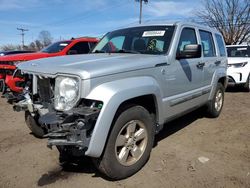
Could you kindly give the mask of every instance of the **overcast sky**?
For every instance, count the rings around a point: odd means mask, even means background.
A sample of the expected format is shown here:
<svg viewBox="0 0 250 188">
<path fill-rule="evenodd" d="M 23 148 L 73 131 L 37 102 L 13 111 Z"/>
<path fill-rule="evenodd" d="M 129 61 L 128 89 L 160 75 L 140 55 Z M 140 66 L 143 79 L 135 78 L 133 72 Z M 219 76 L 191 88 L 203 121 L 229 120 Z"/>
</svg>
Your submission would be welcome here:
<svg viewBox="0 0 250 188">
<path fill-rule="evenodd" d="M 30 30 L 25 35 L 25 45 L 37 39 L 40 31 L 45 30 L 49 31 L 55 41 L 61 39 L 68 39 L 72 37 L 89 36 L 99 36 L 111 30 L 124 26 L 138 22 L 139 8 L 139 3 L 137 3 L 133 0 L 0 0 L 0 45 L 7 44 L 21 44 L 21 39 L 20 32 L 15 28 L 20 27 Z M 191 16 L 193 12 L 201 7 L 201 0 L 194 0 L 190 1 L 182 0 L 149 0 L 149 3 L 143 6 L 143 20 L 185 20 Z"/>
</svg>

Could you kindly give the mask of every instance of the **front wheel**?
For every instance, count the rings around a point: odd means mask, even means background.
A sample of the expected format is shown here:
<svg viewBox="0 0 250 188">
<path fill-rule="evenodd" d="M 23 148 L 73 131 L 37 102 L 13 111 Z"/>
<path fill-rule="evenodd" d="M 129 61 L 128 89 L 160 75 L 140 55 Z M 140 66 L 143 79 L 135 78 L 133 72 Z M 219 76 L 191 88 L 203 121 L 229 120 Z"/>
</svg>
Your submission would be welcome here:
<svg viewBox="0 0 250 188">
<path fill-rule="evenodd" d="M 208 117 L 215 118 L 219 116 L 222 110 L 222 109 L 224 102 L 224 93 L 225 89 L 223 85 L 220 83 L 218 83 L 216 89 L 216 90 L 212 99 L 208 104 L 207 107 L 207 113 Z"/>
<path fill-rule="evenodd" d="M 153 121 L 148 111 L 144 107 L 140 106 L 133 106 L 123 111 L 118 117 L 114 123 L 113 127 L 110 134 L 104 153 L 102 157 L 98 159 L 94 159 L 94 163 L 99 170 L 110 178 L 118 180 L 119 179 L 123 179 L 132 175 L 141 169 L 147 161 L 150 155 L 151 150 L 153 145 L 155 129 Z"/>
<path fill-rule="evenodd" d="M 39 124 L 37 120 L 38 119 L 37 117 L 33 117 L 30 113 L 29 111 L 25 111 L 25 120 L 26 124 L 31 131 L 34 136 L 38 138 L 43 138 L 46 133 L 47 135 L 47 131 L 43 128 Z"/>
</svg>

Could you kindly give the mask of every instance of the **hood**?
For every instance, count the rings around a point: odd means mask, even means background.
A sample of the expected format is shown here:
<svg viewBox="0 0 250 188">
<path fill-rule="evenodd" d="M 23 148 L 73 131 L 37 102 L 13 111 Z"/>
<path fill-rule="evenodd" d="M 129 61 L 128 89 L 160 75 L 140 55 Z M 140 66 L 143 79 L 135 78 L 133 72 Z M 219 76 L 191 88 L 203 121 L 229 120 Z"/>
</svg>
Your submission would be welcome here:
<svg viewBox="0 0 250 188">
<path fill-rule="evenodd" d="M 246 62 L 250 63 L 250 57 L 228 57 L 228 64 L 233 64 Z"/>
<path fill-rule="evenodd" d="M 3 56 L 0 57 L 0 61 L 25 61 L 32 60 L 40 58 L 48 57 L 49 55 L 48 53 L 40 52 L 37 52 L 33 53 L 25 53 L 17 54 L 13 55 Z"/>
<path fill-rule="evenodd" d="M 87 79 L 112 74 L 135 70 L 148 68 L 155 67 L 156 64 L 163 63 L 167 62 L 166 56 L 160 55 L 154 55 L 132 54 L 84 54 L 86 55 L 81 55 L 63 56 L 36 60 L 23 63 L 17 66 L 24 72 L 52 75 L 60 74 L 70 74 L 77 75 L 83 79 Z"/>
</svg>

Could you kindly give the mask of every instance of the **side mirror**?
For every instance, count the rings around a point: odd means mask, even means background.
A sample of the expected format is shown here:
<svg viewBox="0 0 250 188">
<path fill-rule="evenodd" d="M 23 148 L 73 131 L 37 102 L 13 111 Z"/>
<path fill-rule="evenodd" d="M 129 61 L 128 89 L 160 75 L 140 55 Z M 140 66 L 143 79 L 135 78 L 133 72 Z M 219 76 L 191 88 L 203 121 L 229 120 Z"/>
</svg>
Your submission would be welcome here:
<svg viewBox="0 0 250 188">
<path fill-rule="evenodd" d="M 177 52 L 176 59 L 180 60 L 178 59 L 196 58 L 200 58 L 201 56 L 201 49 L 202 49 L 200 44 L 187 44 L 189 45 L 185 45 L 183 51 L 180 51 L 178 54 Z"/>
<path fill-rule="evenodd" d="M 77 51 L 78 50 L 69 50 L 67 53 L 67 55 L 73 55 L 78 54 Z"/>
</svg>

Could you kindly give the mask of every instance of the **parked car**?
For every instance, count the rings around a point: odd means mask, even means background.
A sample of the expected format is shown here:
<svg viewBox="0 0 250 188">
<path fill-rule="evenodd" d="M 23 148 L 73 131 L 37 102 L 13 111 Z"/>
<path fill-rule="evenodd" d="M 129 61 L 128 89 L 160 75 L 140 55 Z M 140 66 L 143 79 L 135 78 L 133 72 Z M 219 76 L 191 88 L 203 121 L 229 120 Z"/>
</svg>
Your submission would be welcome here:
<svg viewBox="0 0 250 188">
<path fill-rule="evenodd" d="M 0 56 L 13 55 L 13 54 L 28 53 L 32 53 L 36 51 L 26 50 L 14 50 L 12 51 L 0 51 Z"/>
<path fill-rule="evenodd" d="M 250 90 L 250 46 L 246 45 L 229 45 L 231 46 L 227 46 L 228 60 L 228 70 L 227 68 L 228 80 L 229 80 L 228 85 L 231 86 L 239 85 L 244 87 L 245 90 L 249 92 Z"/>
<path fill-rule="evenodd" d="M 98 169 L 112 179 L 121 179 L 131 176 L 144 166 L 148 159 L 153 146 L 155 134 L 159 132 L 167 121 L 171 120 L 202 106 L 206 105 L 207 115 L 214 118 L 220 115 L 224 101 L 224 92 L 227 82 L 226 70 L 227 66 L 226 48 L 222 36 L 218 31 L 204 26 L 179 22 L 171 23 L 149 23 L 117 30 L 110 32 L 96 45 L 91 54 L 86 55 L 68 56 L 37 60 L 21 64 L 17 67 L 32 81 L 32 87 L 24 94 L 26 99 L 16 104 L 14 110 L 26 110 L 26 119 L 30 127 L 40 128 L 41 133 L 46 133 L 49 147 L 56 146 L 60 153 L 60 161 L 64 162 L 75 157 L 89 156 L 93 158 L 94 163 Z"/>
<path fill-rule="evenodd" d="M 25 84 L 23 79 L 16 74 L 18 76 L 13 75 L 13 74 L 16 69 L 16 65 L 23 62 L 36 59 L 67 55 L 84 54 L 89 53 L 90 49 L 98 42 L 98 38 L 89 38 L 85 37 L 87 38 L 79 38 L 63 41 L 56 42 L 43 49 L 39 52 L 33 53 L 28 53 L 20 54 L 5 56 L 0 57 L 0 80 L 2 80 L 2 85 L 0 89 L 1 92 L 1 90 L 7 91 L 7 88 L 12 92 L 5 95 L 8 98 L 15 98 L 23 89 L 23 85 Z"/>
</svg>

